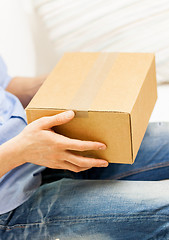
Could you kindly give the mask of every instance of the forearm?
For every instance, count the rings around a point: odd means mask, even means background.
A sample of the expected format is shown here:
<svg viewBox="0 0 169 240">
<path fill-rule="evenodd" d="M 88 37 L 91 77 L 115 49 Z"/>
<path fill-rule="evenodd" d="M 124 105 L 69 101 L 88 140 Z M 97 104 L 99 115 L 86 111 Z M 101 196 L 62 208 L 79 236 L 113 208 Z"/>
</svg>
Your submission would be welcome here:
<svg viewBox="0 0 169 240">
<path fill-rule="evenodd" d="M 23 164 L 18 157 L 20 155 L 19 150 L 20 152 L 19 146 L 17 142 L 17 137 L 14 138 L 1 145 L 0 146 L 0 177 L 1 177 L 8 172 L 13 169 Z"/>
<path fill-rule="evenodd" d="M 25 108 L 28 104 L 32 98 L 38 90 L 46 78 L 46 76 L 42 76 L 40 77 L 33 77 L 35 78 L 27 77 L 16 77 L 12 79 L 6 89 L 9 92 L 13 94 L 18 97 L 24 107 Z"/>
</svg>

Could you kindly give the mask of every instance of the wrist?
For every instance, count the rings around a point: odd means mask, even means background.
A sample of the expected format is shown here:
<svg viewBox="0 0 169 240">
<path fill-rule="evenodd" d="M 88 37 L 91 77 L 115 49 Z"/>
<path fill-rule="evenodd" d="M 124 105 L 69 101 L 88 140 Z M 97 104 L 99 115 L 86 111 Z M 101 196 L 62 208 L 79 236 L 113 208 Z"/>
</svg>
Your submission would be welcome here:
<svg viewBox="0 0 169 240">
<path fill-rule="evenodd" d="M 6 142 L 0 146 L 0 163 L 1 167 L 0 172 L 0 177 L 4 175 L 4 174 L 17 167 L 25 163 L 21 157 L 21 150 L 18 141 L 17 137 L 14 138 Z"/>
</svg>

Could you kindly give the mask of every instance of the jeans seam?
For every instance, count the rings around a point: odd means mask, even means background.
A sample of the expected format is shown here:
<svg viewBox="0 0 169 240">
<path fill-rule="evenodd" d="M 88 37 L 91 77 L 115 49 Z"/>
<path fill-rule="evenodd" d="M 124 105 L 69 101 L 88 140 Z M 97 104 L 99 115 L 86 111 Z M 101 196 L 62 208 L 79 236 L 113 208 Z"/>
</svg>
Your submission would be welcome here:
<svg viewBox="0 0 169 240">
<path fill-rule="evenodd" d="M 116 215 L 112 214 L 113 215 L 101 215 L 87 216 L 81 217 L 83 216 L 77 217 L 68 217 L 70 216 L 63 218 L 62 217 L 60 218 L 58 217 L 49 219 L 49 220 L 43 222 L 39 222 L 22 224 L 16 224 L 12 226 L 2 225 L 0 225 L 0 230 L 4 229 L 9 230 L 11 230 L 17 228 L 24 228 L 24 227 L 37 225 L 48 224 L 58 222 L 73 222 L 78 223 L 88 221 L 92 221 L 109 220 L 121 221 L 125 219 L 131 220 L 133 219 L 137 219 L 137 220 L 152 218 L 150 219 L 165 220 L 169 220 L 169 216 L 165 215 L 161 215 L 155 214 L 156 215 L 150 214 L 145 214 L 137 215 L 139 214 L 132 215 L 128 215 L 120 214 Z"/>
<path fill-rule="evenodd" d="M 21 224 L 10 226 L 6 226 L 0 225 L 0 230 L 4 230 L 8 231 L 19 228 L 24 228 L 29 226 L 42 225 L 54 223 L 69 223 L 73 224 L 87 222 L 92 222 L 110 220 L 117 222 L 120 222 L 125 221 L 126 218 L 128 222 L 129 221 L 134 219 L 134 220 L 151 219 L 153 219 L 157 221 L 164 221 L 169 220 L 169 218 L 168 216 L 156 215 L 146 215 L 128 216 L 124 215 L 126 216 L 113 216 L 95 217 L 91 217 L 71 219 L 55 219 L 44 222 L 35 223 L 25 224 Z"/>
<path fill-rule="evenodd" d="M 113 177 L 113 180 L 118 180 L 124 177 L 125 177 L 137 174 L 138 173 L 151 170 L 155 169 L 169 166 L 169 162 L 167 163 L 160 163 L 150 167 L 146 167 L 148 168 L 144 167 L 136 170 L 126 172 L 115 176 L 116 177 Z M 112 179 L 112 178 L 108 178 L 111 179 Z"/>
</svg>

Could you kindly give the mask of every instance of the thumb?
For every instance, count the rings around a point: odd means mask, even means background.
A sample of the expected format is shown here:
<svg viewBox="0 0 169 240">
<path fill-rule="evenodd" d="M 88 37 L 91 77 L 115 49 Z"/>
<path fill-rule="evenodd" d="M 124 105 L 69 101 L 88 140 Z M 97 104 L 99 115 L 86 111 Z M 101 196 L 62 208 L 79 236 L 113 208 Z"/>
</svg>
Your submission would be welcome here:
<svg viewBox="0 0 169 240">
<path fill-rule="evenodd" d="M 64 124 L 70 121 L 75 115 L 75 114 L 72 110 L 68 110 L 70 111 L 67 111 L 57 114 L 53 116 L 47 117 L 43 117 L 37 120 L 37 122 L 38 126 L 42 129 L 49 129 L 55 126 Z"/>
</svg>

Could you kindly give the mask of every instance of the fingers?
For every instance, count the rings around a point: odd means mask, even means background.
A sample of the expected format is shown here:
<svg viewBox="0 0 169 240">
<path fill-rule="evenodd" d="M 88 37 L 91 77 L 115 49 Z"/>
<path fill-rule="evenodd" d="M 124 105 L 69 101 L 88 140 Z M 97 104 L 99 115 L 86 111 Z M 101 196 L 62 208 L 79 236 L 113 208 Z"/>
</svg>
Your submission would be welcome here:
<svg viewBox="0 0 169 240">
<path fill-rule="evenodd" d="M 43 117 L 33 122 L 34 126 L 38 126 L 40 128 L 46 130 L 44 129 L 49 129 L 55 126 L 67 123 L 68 122 L 75 116 L 74 112 L 71 110 L 69 111 L 67 111 L 54 115 L 55 116 Z"/>
<path fill-rule="evenodd" d="M 66 160 L 71 163 L 79 167 L 84 168 L 101 167 L 106 167 L 108 166 L 108 162 L 106 160 L 100 159 L 91 158 L 80 156 L 67 152 L 67 155 L 65 155 Z"/>
<path fill-rule="evenodd" d="M 72 171 L 78 173 L 78 172 L 88 170 L 89 168 L 84 167 L 80 167 L 69 162 L 65 161 L 62 163 L 61 169 L 64 169 Z"/>
<path fill-rule="evenodd" d="M 65 140 L 65 145 L 66 149 L 71 150 L 79 151 L 94 150 L 104 150 L 106 149 L 106 145 L 102 143 L 98 142 L 90 141 L 79 140 L 75 139 L 71 139 L 67 138 L 66 142 Z"/>
</svg>

